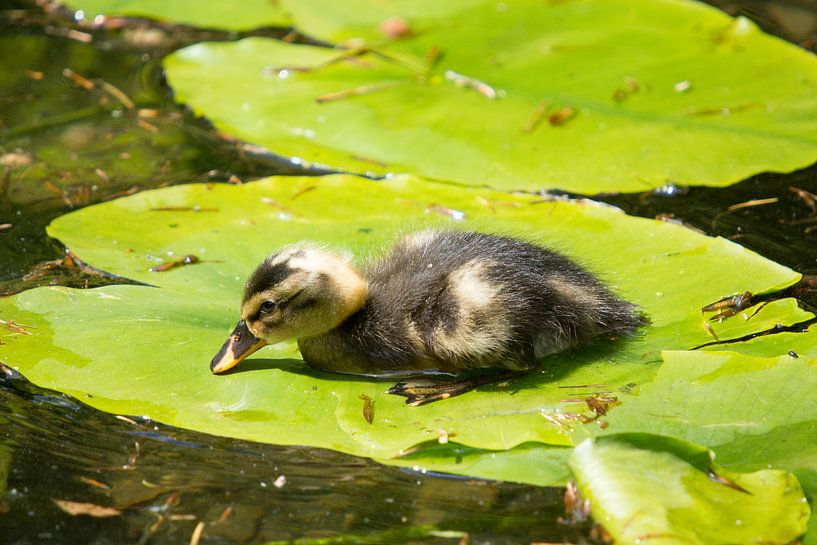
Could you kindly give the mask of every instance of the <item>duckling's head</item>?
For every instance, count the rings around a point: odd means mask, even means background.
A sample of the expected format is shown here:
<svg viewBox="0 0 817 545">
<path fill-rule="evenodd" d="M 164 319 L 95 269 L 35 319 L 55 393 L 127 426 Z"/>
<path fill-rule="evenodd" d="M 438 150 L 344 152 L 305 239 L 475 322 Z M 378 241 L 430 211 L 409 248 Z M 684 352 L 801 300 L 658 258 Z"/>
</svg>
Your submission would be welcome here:
<svg viewBox="0 0 817 545">
<path fill-rule="evenodd" d="M 281 250 L 263 261 L 246 282 L 241 305 L 241 321 L 211 363 L 211 370 L 215 373 L 224 372 L 264 345 L 277 343 L 287 339 L 311 337 L 333 329 L 364 305 L 367 295 L 367 283 L 350 263 L 348 259 L 323 248 L 307 245 L 298 245 Z"/>
<path fill-rule="evenodd" d="M 346 259 L 322 248 L 298 245 L 269 256 L 251 275 L 245 286 L 241 308 L 241 316 L 254 336 L 271 344 L 290 338 L 310 337 L 331 330 L 363 306 L 367 295 L 367 284 Z"/>
</svg>

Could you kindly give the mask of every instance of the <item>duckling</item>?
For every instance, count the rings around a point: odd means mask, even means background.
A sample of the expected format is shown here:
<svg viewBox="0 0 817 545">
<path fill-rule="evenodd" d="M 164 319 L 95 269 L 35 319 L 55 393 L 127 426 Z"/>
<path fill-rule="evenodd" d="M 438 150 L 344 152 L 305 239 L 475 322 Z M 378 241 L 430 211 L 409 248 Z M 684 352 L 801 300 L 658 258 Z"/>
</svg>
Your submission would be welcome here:
<svg viewBox="0 0 817 545">
<path fill-rule="evenodd" d="M 262 346 L 296 338 L 305 364 L 329 372 L 380 377 L 412 377 L 437 374 L 460 375 L 467 372 L 491 370 L 514 374 L 534 369 L 542 357 L 569 349 L 600 335 L 632 335 L 644 321 L 636 306 L 617 297 L 590 273 L 565 256 L 535 244 L 509 237 L 466 231 L 423 230 L 400 239 L 383 259 L 359 271 L 348 258 L 311 243 L 298 243 L 268 256 L 246 281 L 241 306 L 241 320 L 212 361 L 211 370 L 216 374 L 225 372 Z M 389 391 L 407 397 L 407 404 L 418 405 L 464 393 L 474 387 L 507 376 L 501 373 L 441 385 L 398 384 Z"/>
</svg>

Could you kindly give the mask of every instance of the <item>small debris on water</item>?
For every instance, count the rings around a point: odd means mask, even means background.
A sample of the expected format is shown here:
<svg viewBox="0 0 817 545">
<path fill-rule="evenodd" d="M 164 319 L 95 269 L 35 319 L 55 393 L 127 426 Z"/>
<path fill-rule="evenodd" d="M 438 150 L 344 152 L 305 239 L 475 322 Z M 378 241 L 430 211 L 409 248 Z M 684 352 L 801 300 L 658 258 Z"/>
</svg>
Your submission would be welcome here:
<svg viewBox="0 0 817 545">
<path fill-rule="evenodd" d="M 674 91 L 678 93 L 684 93 L 690 91 L 692 88 L 692 83 L 687 80 L 683 80 L 674 84 L 673 87 Z"/>
<path fill-rule="evenodd" d="M 232 506 L 227 506 L 221 514 L 218 520 L 218 523 L 223 523 L 230 519 L 234 513 L 234 510 Z"/>
<path fill-rule="evenodd" d="M 17 323 L 13 320 L 4 320 L 0 319 L 0 326 L 1 326 L 15 333 L 27 335 L 31 335 L 33 334 L 24 328 L 28 327 L 34 327 L 32 326 L 26 326 Z"/>
<path fill-rule="evenodd" d="M 190 540 L 190 545 L 198 545 L 201 539 L 205 526 L 205 522 L 201 521 L 196 525 Z"/>
<path fill-rule="evenodd" d="M 402 81 L 387 81 L 387 82 L 365 85 L 353 88 L 326 94 L 315 98 L 315 102 L 322 103 L 334 101 L 368 94 L 388 89 L 403 83 Z"/>
<path fill-rule="evenodd" d="M 757 206 L 772 204 L 779 202 L 779 198 L 773 197 L 774 198 L 755 199 L 732 205 L 727 208 L 728 213 L 729 212 L 740 209 Z"/>
<path fill-rule="evenodd" d="M 349 155 L 350 158 L 356 160 L 373 164 L 382 167 L 387 167 L 387 164 L 381 161 L 374 159 L 358 155 Z"/>
<path fill-rule="evenodd" d="M 555 111 L 548 116 L 548 121 L 551 126 L 563 126 L 577 115 L 577 110 L 571 106 L 563 106 L 563 107 Z"/>
<path fill-rule="evenodd" d="M 810 210 L 812 216 L 817 215 L 817 195 L 797 187 L 791 186 L 787 189 L 792 192 L 796 194 L 806 205 Z"/>
<path fill-rule="evenodd" d="M 80 476 L 79 479 L 80 481 L 93 487 L 105 490 L 110 490 L 111 486 L 105 483 L 98 480 L 83 476 Z"/>
<path fill-rule="evenodd" d="M 486 83 L 477 79 L 469 77 L 451 70 L 447 70 L 445 73 L 445 79 L 450 82 L 451 82 L 457 87 L 474 89 L 487 98 L 492 99 L 498 98 L 499 94 L 495 89 Z"/>
<path fill-rule="evenodd" d="M 765 109 L 769 108 L 765 104 L 757 103 L 750 103 L 729 107 L 731 106 L 709 107 L 704 108 L 690 107 L 684 113 L 687 115 L 715 115 L 728 116 L 734 113 L 738 113 L 754 109 Z"/>
<path fill-rule="evenodd" d="M 318 185 L 311 185 L 304 188 L 296 190 L 290 197 L 291 200 L 294 200 L 307 193 L 317 189 Z"/>
<path fill-rule="evenodd" d="M 382 21 L 377 29 L 387 38 L 393 40 L 412 36 L 414 33 L 406 20 L 400 17 L 392 17 Z"/>
<path fill-rule="evenodd" d="M 93 82 L 70 69 L 69 68 L 65 68 L 62 73 L 63 76 L 70 80 L 76 85 L 88 91 L 92 90 L 96 87 Z"/>
<path fill-rule="evenodd" d="M 97 518 L 105 518 L 119 515 L 123 512 L 119 510 L 94 504 L 70 501 L 52 498 L 52 501 L 64 512 L 72 516 L 85 515 Z"/>
<path fill-rule="evenodd" d="M 624 85 L 616 89 L 613 94 L 613 100 L 620 103 L 624 101 L 632 95 L 636 93 L 640 90 L 640 86 L 636 79 L 630 76 L 626 76 L 624 79 Z"/>
<path fill-rule="evenodd" d="M 196 256 L 191 254 L 183 257 L 177 260 L 169 261 L 160 264 L 153 267 L 149 268 L 149 272 L 165 272 L 178 267 L 199 263 L 200 259 Z"/>
<path fill-rule="evenodd" d="M 726 486 L 733 489 L 747 494 L 752 494 L 750 492 L 735 482 L 725 477 L 719 475 L 711 468 L 707 468 L 707 474 L 710 479 Z"/>
<path fill-rule="evenodd" d="M 135 108 L 134 102 L 121 90 L 117 87 L 103 80 L 100 80 L 100 85 L 101 89 L 121 103 L 126 109 L 131 110 Z"/>
<path fill-rule="evenodd" d="M 0 155 L 0 166 L 8 167 L 12 169 L 24 168 L 31 165 L 33 161 L 32 155 L 19 149 L 14 152 L 7 153 Z"/>
<path fill-rule="evenodd" d="M 527 133 L 532 132 L 539 126 L 541 122 L 544 118 L 546 112 L 551 104 L 551 100 L 544 100 L 538 104 L 531 117 L 527 125 L 523 127 L 522 131 Z"/>
<path fill-rule="evenodd" d="M 154 134 L 159 132 L 161 130 L 157 126 L 150 123 L 142 119 L 136 119 L 136 125 L 147 131 Z"/>
<path fill-rule="evenodd" d="M 462 221 L 465 217 L 465 213 L 461 211 L 436 204 L 431 204 L 426 207 L 426 210 L 440 214 L 450 218 L 457 221 Z"/>
<path fill-rule="evenodd" d="M 596 416 L 590 418 L 595 419 L 606 414 L 610 407 L 617 405 L 620 403 L 616 397 L 612 396 L 600 396 L 595 396 L 587 397 L 585 401 L 588 407 Z"/>
<path fill-rule="evenodd" d="M 437 46 L 432 46 L 427 52 L 425 56 L 426 64 L 425 72 L 423 77 L 427 77 L 431 74 L 438 64 L 442 57 L 442 52 Z"/>
<path fill-rule="evenodd" d="M 365 394 L 360 394 L 358 398 L 364 401 L 363 410 L 363 417 L 369 424 L 373 424 L 374 418 L 374 403 L 371 397 Z"/>
<path fill-rule="evenodd" d="M 558 521 L 563 524 L 574 525 L 584 522 L 589 519 L 590 513 L 590 504 L 588 499 L 582 499 L 575 481 L 568 481 L 565 490 L 564 500 L 565 510 L 565 518 L 559 517 Z"/>
</svg>

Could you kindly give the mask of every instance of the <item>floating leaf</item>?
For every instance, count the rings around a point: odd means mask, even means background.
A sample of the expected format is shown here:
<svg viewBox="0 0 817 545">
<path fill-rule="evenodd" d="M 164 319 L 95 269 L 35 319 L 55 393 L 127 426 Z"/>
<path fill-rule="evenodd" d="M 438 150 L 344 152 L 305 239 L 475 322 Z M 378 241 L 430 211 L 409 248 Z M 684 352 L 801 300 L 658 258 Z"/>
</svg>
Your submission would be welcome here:
<svg viewBox="0 0 817 545">
<path fill-rule="evenodd" d="M 707 449 L 673 438 L 645 435 L 615 435 L 594 440 L 588 439 L 576 448 L 570 462 L 583 497 L 589 499 L 594 519 L 602 524 L 617 543 L 634 543 L 723 545 L 764 543 L 781 545 L 789 543 L 805 532 L 810 511 L 796 478 L 785 471 L 763 469 L 753 473 L 738 473 L 725 470 L 711 462 Z"/>
<path fill-rule="evenodd" d="M 85 19 L 92 20 L 99 16 L 122 16 L 146 18 L 166 21 L 200 27 L 233 30 L 250 30 L 255 28 L 273 26 L 288 26 L 292 20 L 278 1 L 262 0 L 243 0 L 239 2 L 231 2 L 199 0 L 174 0 L 170 2 L 162 0 L 70 0 L 64 3 L 72 9 L 81 11 Z"/>
<path fill-rule="evenodd" d="M 431 471 L 465 475 L 482 478 L 525 483 L 541 486 L 563 486 L 571 477 L 566 461 L 574 449 L 564 446 L 555 446 L 538 443 L 525 443 L 508 450 L 495 450 L 477 449 L 454 443 L 436 444 L 432 442 L 408 449 L 404 455 L 389 459 L 379 461 L 384 463 L 411 468 L 421 472 Z"/>
<path fill-rule="evenodd" d="M 586 201 L 543 201 L 541 197 L 453 187 L 404 176 L 381 182 L 338 175 L 319 178 L 274 178 L 243 185 L 190 185 L 145 192 L 61 216 L 48 231 L 93 266 L 155 286 L 111 286 L 90 290 L 39 288 L 0 301 L 0 315 L 32 335 L 6 330 L 0 358 L 41 386 L 58 389 L 110 413 L 144 416 L 183 428 L 271 443 L 312 445 L 404 464 L 400 456 L 419 444 L 444 440 L 479 450 L 463 456 L 437 451 L 435 457 L 448 471 L 480 462 L 479 474 L 501 478 L 504 470 L 495 452 L 527 443 L 572 446 L 571 434 L 589 414 L 586 398 L 598 395 L 617 397 L 624 407 L 634 399 L 629 392 L 654 377 L 662 348 L 687 349 L 710 340 L 699 308 L 726 295 L 747 290 L 758 293 L 791 285 L 800 275 L 723 239 L 708 238 L 680 226 L 627 216 L 616 209 Z M 602 342 L 543 360 L 542 370 L 509 384 L 488 386 L 460 397 L 418 408 L 405 407 L 402 399 L 385 393 L 390 383 L 317 372 L 304 366 L 293 342 L 265 348 L 227 376 L 212 376 L 207 365 L 236 321 L 243 282 L 262 257 L 283 244 L 302 239 L 320 240 L 364 257 L 379 255 L 398 232 L 428 226 L 490 229 L 547 244 L 576 258 L 645 310 L 652 322 L 638 336 L 611 344 Z M 790 298 L 767 305 L 748 322 L 737 317 L 712 327 L 724 338 L 810 318 Z M 549 462 L 527 480 L 554 483 L 563 479 L 565 467 Z M 199 262 L 152 273 L 149 268 L 187 255 L 196 255 Z M 554 453 L 515 451 L 519 458 L 555 460 Z M 361 394 L 374 400 L 373 423 L 366 421 Z M 513 469 L 513 479 L 525 479 L 523 472 Z"/>
<path fill-rule="evenodd" d="M 611 0 L 560 2 L 521 1 L 509 3 L 470 0 L 442 3 L 435 9 L 398 1 L 385 10 L 379 2 L 357 2 L 340 10 L 331 3 L 302 1 L 287 3 L 299 30 L 311 36 L 346 43 L 351 49 L 326 48 L 253 38 L 234 43 L 200 43 L 174 53 L 164 63 L 177 98 L 214 122 L 218 128 L 301 163 L 376 175 L 407 171 L 436 179 L 508 189 L 560 188 L 583 193 L 648 190 L 665 184 L 726 185 L 761 171 L 789 171 L 817 161 L 817 59 L 810 53 L 762 33 L 745 18 L 732 19 L 716 9 L 692 2 Z M 403 34 L 394 37 L 387 24 L 403 25 Z"/>
<path fill-rule="evenodd" d="M 811 497 L 817 497 L 817 401 L 813 395 L 817 385 L 817 359 L 803 355 L 805 351 L 799 348 L 800 354 L 797 358 L 788 355 L 772 358 L 759 358 L 731 352 L 716 353 L 671 351 L 664 354 L 664 363 L 651 383 L 641 386 L 639 394 L 608 415 L 606 433 L 652 433 L 682 438 L 712 448 L 721 466 L 738 471 L 755 471 L 768 468 L 781 469 L 793 473 Z M 817 332 L 790 338 L 794 342 L 817 344 Z M 769 346 L 786 345 L 782 340 L 772 338 Z M 583 432 L 600 433 L 596 428 L 579 429 L 579 436 Z"/>
<path fill-rule="evenodd" d="M 671 351 L 664 354 L 664 363 L 651 383 L 643 384 L 638 395 L 611 412 L 607 418 L 608 426 L 603 433 L 651 433 L 682 438 L 711 448 L 717 455 L 718 462 L 726 468 L 741 471 L 752 471 L 763 468 L 779 468 L 794 473 L 809 493 L 817 496 L 817 400 L 814 395 L 817 385 L 817 359 L 803 355 L 795 358 L 788 355 L 772 358 L 758 358 L 732 352 L 705 352 Z M 813 332 L 803 337 L 817 344 L 817 335 Z M 588 428 L 589 433 L 600 433 L 596 428 Z"/>
</svg>

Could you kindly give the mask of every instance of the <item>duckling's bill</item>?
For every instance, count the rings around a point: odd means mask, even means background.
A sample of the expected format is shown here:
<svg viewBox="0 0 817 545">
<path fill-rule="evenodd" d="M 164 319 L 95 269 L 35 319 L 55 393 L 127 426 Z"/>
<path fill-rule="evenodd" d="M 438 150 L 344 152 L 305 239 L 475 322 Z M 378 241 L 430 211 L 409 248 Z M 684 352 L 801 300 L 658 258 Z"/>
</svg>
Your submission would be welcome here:
<svg viewBox="0 0 817 545">
<path fill-rule="evenodd" d="M 244 320 L 240 320 L 219 351 L 212 360 L 210 366 L 211 371 L 215 374 L 220 374 L 232 368 L 247 357 L 269 343 L 254 336 L 247 326 Z"/>
</svg>

